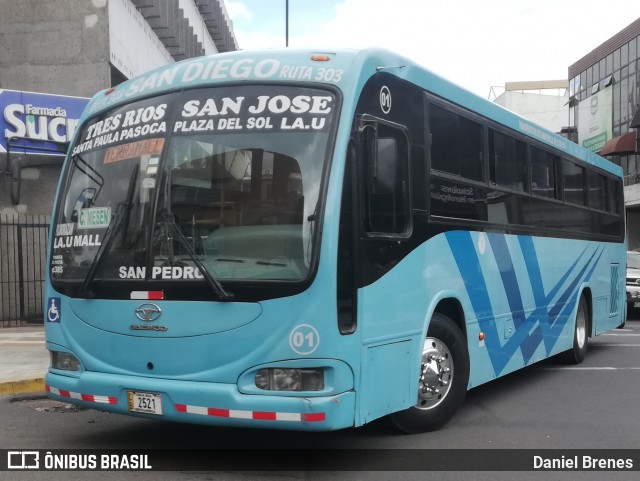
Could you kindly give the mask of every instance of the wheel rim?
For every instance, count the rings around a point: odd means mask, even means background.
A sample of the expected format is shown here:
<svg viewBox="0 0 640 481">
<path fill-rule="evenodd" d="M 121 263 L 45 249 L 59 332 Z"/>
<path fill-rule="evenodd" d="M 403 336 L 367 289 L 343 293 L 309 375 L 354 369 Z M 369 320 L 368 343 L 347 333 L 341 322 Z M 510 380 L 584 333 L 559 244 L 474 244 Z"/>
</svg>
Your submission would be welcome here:
<svg viewBox="0 0 640 481">
<path fill-rule="evenodd" d="M 426 338 L 423 348 L 420 377 L 418 389 L 418 400 L 416 407 L 423 410 L 431 409 L 439 405 L 445 398 L 449 392 L 453 381 L 454 371 L 453 358 L 450 351 L 443 342 L 435 338 Z"/>
<path fill-rule="evenodd" d="M 576 318 L 576 338 L 577 344 L 581 350 L 584 346 L 586 341 L 586 313 L 582 303 L 580 303 L 578 307 Z"/>
</svg>

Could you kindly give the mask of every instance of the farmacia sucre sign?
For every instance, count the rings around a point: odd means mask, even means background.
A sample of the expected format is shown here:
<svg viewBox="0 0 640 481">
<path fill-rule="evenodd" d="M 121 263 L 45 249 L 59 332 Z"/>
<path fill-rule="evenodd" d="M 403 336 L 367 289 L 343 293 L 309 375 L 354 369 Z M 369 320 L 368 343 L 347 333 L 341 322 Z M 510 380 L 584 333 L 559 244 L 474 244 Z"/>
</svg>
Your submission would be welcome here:
<svg viewBox="0 0 640 481">
<path fill-rule="evenodd" d="M 0 153 L 7 150 L 7 140 L 14 138 L 22 139 L 15 143 L 16 152 L 41 155 L 54 153 L 40 150 L 47 147 L 47 142 L 65 143 L 70 141 L 78 124 L 81 114 L 90 99 L 84 98 L 17 91 L 0 89 L 0 144 Z"/>
</svg>

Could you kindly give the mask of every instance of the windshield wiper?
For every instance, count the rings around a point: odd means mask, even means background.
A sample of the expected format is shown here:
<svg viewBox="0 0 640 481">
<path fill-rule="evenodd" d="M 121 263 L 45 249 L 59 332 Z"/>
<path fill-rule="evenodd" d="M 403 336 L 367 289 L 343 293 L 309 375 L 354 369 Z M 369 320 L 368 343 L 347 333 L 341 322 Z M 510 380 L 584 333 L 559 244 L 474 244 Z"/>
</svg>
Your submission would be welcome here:
<svg viewBox="0 0 640 481">
<path fill-rule="evenodd" d="M 79 291 L 79 297 L 88 298 L 94 297 L 94 293 L 89 289 L 103 260 L 117 234 L 124 224 L 123 220 L 125 217 L 124 212 L 126 209 L 127 217 L 132 205 L 133 195 L 135 190 L 136 180 L 138 176 L 138 167 L 136 166 L 133 171 L 129 182 L 127 194 L 125 201 L 119 203 L 113 216 L 110 221 L 100 246 Z"/>
<path fill-rule="evenodd" d="M 195 251 L 176 223 L 173 214 L 165 207 L 160 213 L 161 219 L 170 227 L 173 234 L 179 241 L 198 268 L 203 276 L 221 301 L 229 301 L 233 298 L 233 294 L 226 291 L 219 281 L 212 275 Z"/>
</svg>

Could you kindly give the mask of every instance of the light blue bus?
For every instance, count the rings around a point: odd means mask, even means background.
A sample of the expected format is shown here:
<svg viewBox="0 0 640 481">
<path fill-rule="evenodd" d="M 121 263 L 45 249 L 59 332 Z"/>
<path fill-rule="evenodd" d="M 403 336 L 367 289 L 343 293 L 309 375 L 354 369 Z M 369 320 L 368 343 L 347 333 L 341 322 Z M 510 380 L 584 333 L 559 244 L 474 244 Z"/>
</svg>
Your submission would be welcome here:
<svg viewBox="0 0 640 481">
<path fill-rule="evenodd" d="M 52 218 L 45 313 L 47 344 L 52 360 L 45 384 L 52 398 L 110 412 L 189 423 L 321 431 L 359 426 L 386 415 L 404 432 L 437 430 L 453 416 L 469 389 L 559 353 L 576 364 L 587 354 L 588 338 L 625 324 L 625 241 L 621 168 L 487 101 L 477 97 L 408 60 L 384 50 L 327 52 L 302 50 L 228 53 L 171 64 L 97 94 L 87 107 L 67 157 Z"/>
</svg>

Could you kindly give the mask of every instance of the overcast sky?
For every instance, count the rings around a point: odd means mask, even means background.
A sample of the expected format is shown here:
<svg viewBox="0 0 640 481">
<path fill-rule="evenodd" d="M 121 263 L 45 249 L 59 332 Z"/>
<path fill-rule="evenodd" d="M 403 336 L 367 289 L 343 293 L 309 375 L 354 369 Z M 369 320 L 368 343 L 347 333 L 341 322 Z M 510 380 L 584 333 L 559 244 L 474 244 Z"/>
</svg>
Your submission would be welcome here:
<svg viewBox="0 0 640 481">
<path fill-rule="evenodd" d="M 333 48 L 344 47 L 355 48 L 377 46 L 393 50 L 406 56 L 483 97 L 488 98 L 491 86 L 501 86 L 510 81 L 567 79 L 569 66 L 640 17 L 640 1 L 633 0 L 289 0 L 289 47 Z M 285 47 L 285 0 L 226 0 L 225 4 L 233 21 L 235 34 L 241 50 Z"/>
</svg>

